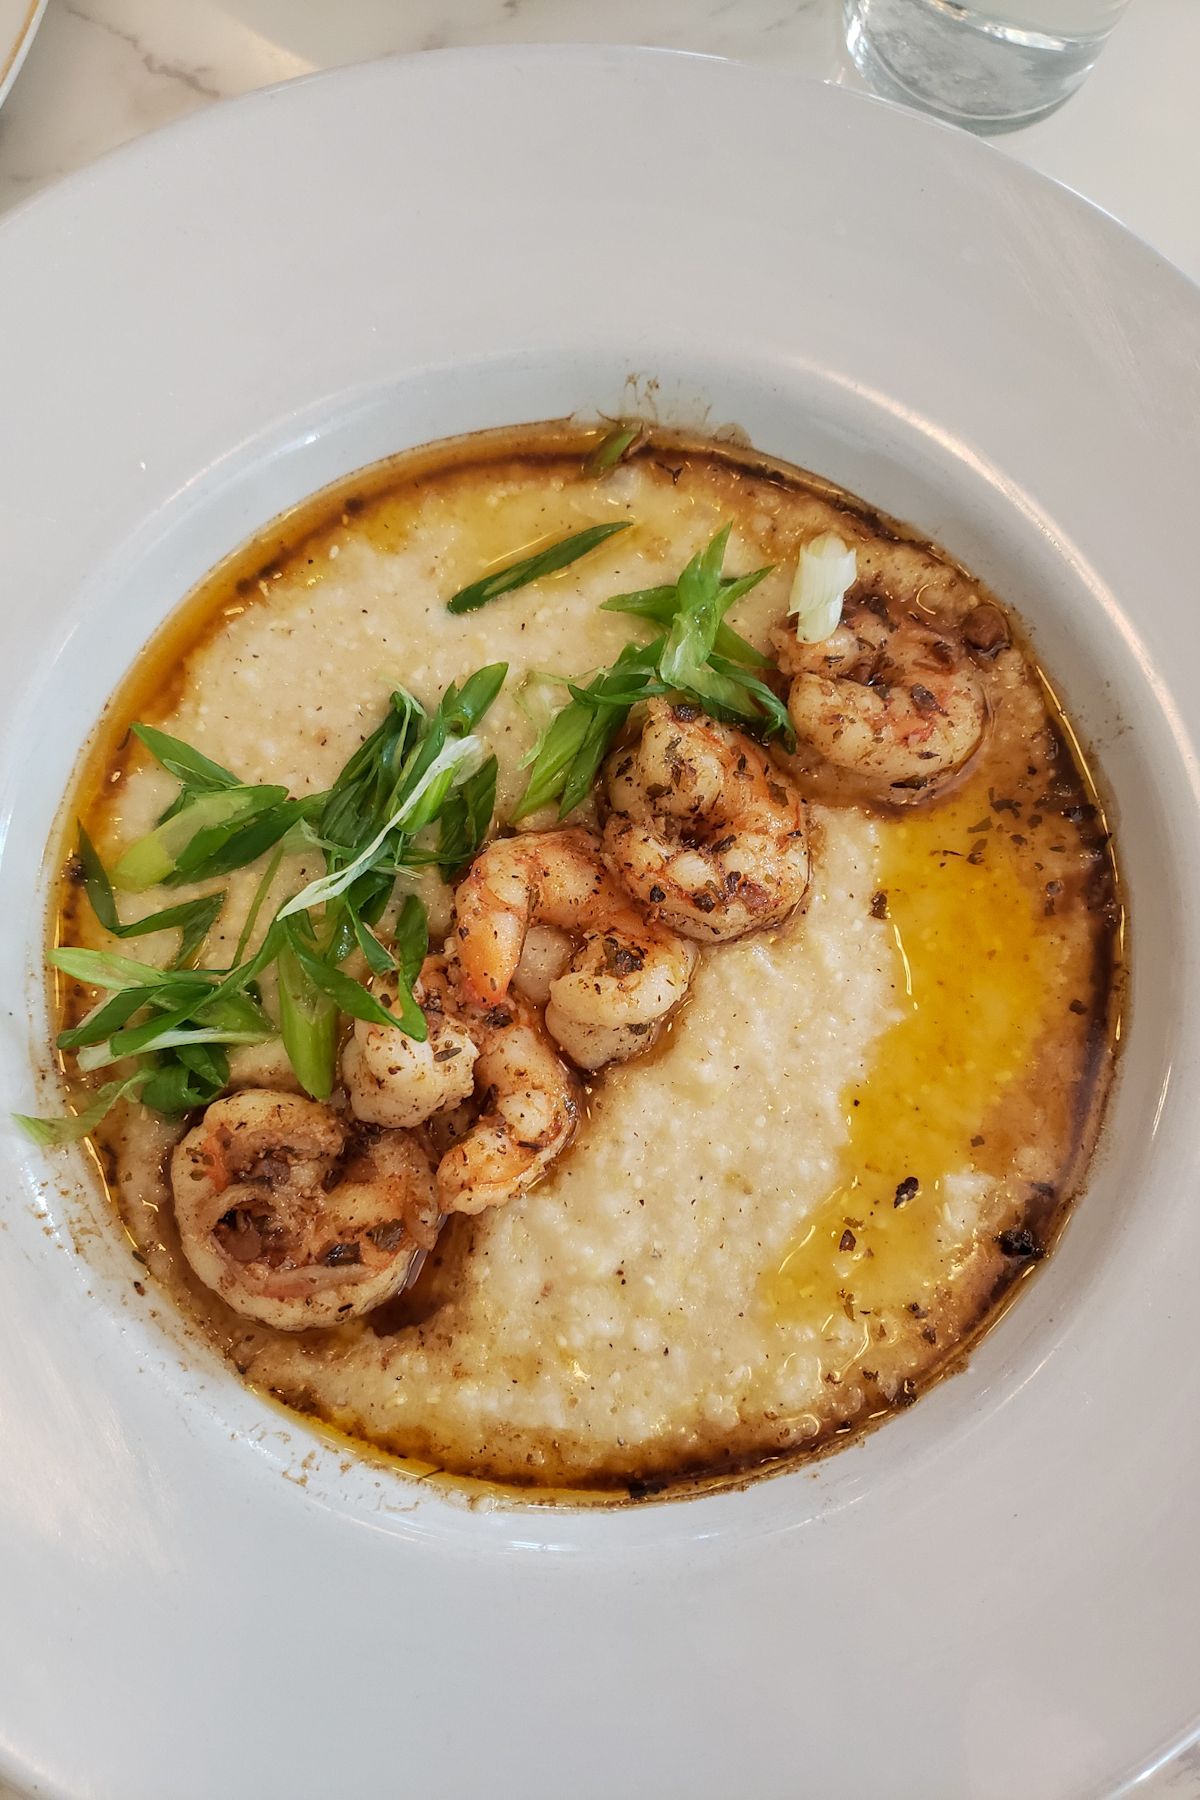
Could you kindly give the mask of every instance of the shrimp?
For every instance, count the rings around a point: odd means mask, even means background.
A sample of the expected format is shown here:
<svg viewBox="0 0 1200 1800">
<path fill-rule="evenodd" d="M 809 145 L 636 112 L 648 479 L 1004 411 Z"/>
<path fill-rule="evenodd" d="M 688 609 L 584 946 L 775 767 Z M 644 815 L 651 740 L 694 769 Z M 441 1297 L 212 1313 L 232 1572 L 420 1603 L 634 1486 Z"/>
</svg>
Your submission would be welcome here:
<svg viewBox="0 0 1200 1800">
<path fill-rule="evenodd" d="M 417 1126 L 436 1113 L 466 1100 L 474 1090 L 477 1047 L 468 1028 L 455 1016 L 443 957 L 429 956 L 412 990 L 427 1022 L 427 1039 L 422 1043 L 399 1028 L 358 1019 L 342 1057 L 342 1070 L 352 1111 L 359 1119 L 388 1128 Z M 390 1010 L 392 1003 L 386 981 L 376 981 L 377 998 Z"/>
<path fill-rule="evenodd" d="M 792 678 L 787 708 L 798 737 L 834 767 L 856 773 L 873 790 L 900 801 L 929 797 L 972 758 L 982 741 L 989 714 L 984 689 L 953 629 L 930 623 L 896 602 L 875 598 L 846 601 L 840 622 L 828 639 L 812 644 L 799 642 L 786 626 L 778 627 L 773 639 L 781 669 Z"/>
<path fill-rule="evenodd" d="M 482 1109 L 462 1136 L 444 1153 L 437 1169 L 437 1188 L 442 1211 L 473 1214 L 504 1203 L 533 1186 L 572 1140 L 579 1117 L 578 1084 L 555 1052 L 534 1008 L 513 994 L 472 1022 L 479 1049 L 474 1073 L 482 1096 Z"/>
<path fill-rule="evenodd" d="M 420 1137 L 400 1131 L 353 1137 L 334 1108 L 293 1094 L 248 1088 L 213 1104 L 172 1153 L 171 1180 L 182 1249 L 196 1275 L 238 1313 L 285 1331 L 331 1326 L 376 1307 L 401 1289 L 418 1254 L 435 1242 L 438 1213 L 431 1158 Z"/>
<path fill-rule="evenodd" d="M 413 990 L 428 1023 L 429 1039 L 422 1045 L 399 1028 L 358 1022 L 342 1061 L 351 1109 L 360 1118 L 380 1123 L 429 1123 L 437 1148 L 444 1152 L 437 1167 L 436 1184 L 441 1212 L 475 1212 L 506 1202 L 538 1181 L 573 1137 L 579 1111 L 576 1084 L 547 1039 L 535 1008 L 517 996 L 483 1009 L 469 1010 L 456 994 L 445 956 L 428 956 Z"/>
<path fill-rule="evenodd" d="M 459 986 L 468 1004 L 484 1008 L 506 997 L 521 965 L 528 935 L 535 924 L 551 925 L 582 940 L 564 971 L 545 982 L 547 1030 L 580 1068 L 592 1071 L 608 1061 L 625 1060 L 647 1049 L 670 1014 L 685 997 L 697 959 L 694 947 L 671 930 L 646 920 L 604 864 L 599 840 L 587 830 L 572 828 L 495 840 L 477 858 L 458 889 L 455 902 Z"/>
<path fill-rule="evenodd" d="M 651 700 L 640 741 L 611 754 L 604 775 L 609 811 L 604 830 L 604 848 L 626 887 L 650 910 L 652 917 L 693 939 L 721 943 L 782 922 L 803 902 L 808 887 L 810 871 L 805 804 L 796 789 L 765 752 L 741 732 L 711 720 L 692 705 Z"/>
</svg>

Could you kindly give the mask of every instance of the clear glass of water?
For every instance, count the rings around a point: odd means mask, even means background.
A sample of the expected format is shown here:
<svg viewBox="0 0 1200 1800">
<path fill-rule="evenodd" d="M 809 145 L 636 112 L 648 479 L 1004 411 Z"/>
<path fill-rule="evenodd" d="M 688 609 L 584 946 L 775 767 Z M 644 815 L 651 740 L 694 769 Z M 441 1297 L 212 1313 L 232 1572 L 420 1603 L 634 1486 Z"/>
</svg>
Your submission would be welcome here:
<svg viewBox="0 0 1200 1800">
<path fill-rule="evenodd" d="M 1086 77 L 1129 0 L 844 0 L 846 43 L 856 66 L 875 90 L 983 133 L 1009 130 L 1046 116 L 1070 97 Z"/>
</svg>

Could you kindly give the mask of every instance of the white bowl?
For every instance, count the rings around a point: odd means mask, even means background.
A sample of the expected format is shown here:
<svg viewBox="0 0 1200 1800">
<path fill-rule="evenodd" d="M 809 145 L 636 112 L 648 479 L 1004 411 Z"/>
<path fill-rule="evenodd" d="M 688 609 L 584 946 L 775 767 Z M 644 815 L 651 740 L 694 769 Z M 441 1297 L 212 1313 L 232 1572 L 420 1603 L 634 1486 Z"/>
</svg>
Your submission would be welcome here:
<svg viewBox="0 0 1200 1800">
<path fill-rule="evenodd" d="M 1200 1262 L 1195 1085 L 1200 1014 L 1193 518 L 1200 383 L 1200 296 L 1109 219 L 968 137 L 873 102 L 757 69 L 642 51 L 517 49 L 385 61 L 258 95 L 159 133 L 60 186 L 0 227 L 0 528 L 6 601 L 0 632 L 1 1068 L 11 1103 L 28 1111 L 49 1028 L 39 972 L 47 835 L 81 744 L 139 645 L 212 563 L 288 504 L 362 463 L 431 437 L 568 413 L 649 411 L 673 423 L 741 426 L 759 448 L 819 470 L 937 538 L 1018 607 L 1099 758 L 1132 901 L 1133 1005 L 1121 1079 L 1089 1188 L 1061 1245 L 954 1381 L 838 1457 L 731 1494 L 609 1513 L 478 1508 L 336 1451 L 244 1387 L 157 1301 L 76 1158 L 45 1157 L 3 1132 L 8 1199 L 0 1241 L 0 1743 L 0 1766 L 39 1794 L 181 1800 L 359 1791 L 604 1796 L 614 1793 L 1029 1800 L 1113 1792 L 1194 1723 L 1200 1564 L 1191 1518 L 1200 1430 L 1192 1271 Z"/>
<path fill-rule="evenodd" d="M 46 0 L 0 0 L 0 106 L 7 96 L 19 73 L 45 12 Z"/>
</svg>

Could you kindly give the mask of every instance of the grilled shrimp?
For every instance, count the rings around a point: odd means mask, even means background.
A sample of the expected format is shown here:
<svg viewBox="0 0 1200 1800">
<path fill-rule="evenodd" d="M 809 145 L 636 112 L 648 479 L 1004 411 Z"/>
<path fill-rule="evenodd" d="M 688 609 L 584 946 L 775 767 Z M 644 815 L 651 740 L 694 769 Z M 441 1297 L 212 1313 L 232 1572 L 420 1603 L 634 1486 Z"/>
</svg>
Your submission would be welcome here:
<svg viewBox="0 0 1200 1800">
<path fill-rule="evenodd" d="M 579 1118 L 579 1097 L 576 1081 L 556 1053 L 533 1008 L 514 994 L 495 1004 L 471 1022 L 478 1049 L 475 1073 L 482 1109 L 463 1134 L 443 1155 L 437 1169 L 437 1190 L 443 1211 L 473 1214 L 504 1203 L 535 1185 L 571 1141 Z"/>
<path fill-rule="evenodd" d="M 986 693 L 954 629 L 929 623 L 898 602 L 875 598 L 846 601 L 838 627 L 821 643 L 801 643 L 785 625 L 776 629 L 774 643 L 781 669 L 792 678 L 787 707 L 798 737 L 831 765 L 857 774 L 875 791 L 899 800 L 927 797 L 969 761 L 981 743 L 987 721 Z"/>
<path fill-rule="evenodd" d="M 651 700 L 640 741 L 611 754 L 604 772 L 609 813 L 604 830 L 605 852 L 627 888 L 659 922 L 700 941 L 727 941 L 785 920 L 804 900 L 810 873 L 805 807 L 800 795 L 767 754 L 743 733 L 711 720 L 690 705 Z"/>
<path fill-rule="evenodd" d="M 400 1290 L 416 1255 L 435 1241 L 438 1211 L 430 1156 L 421 1140 L 409 1132 L 385 1132 L 354 1143 L 341 1116 L 331 1107 L 296 1095 L 248 1088 L 214 1103 L 173 1152 L 171 1179 L 182 1248 L 196 1275 L 238 1313 L 285 1331 L 331 1325 L 370 1310 Z"/>
<path fill-rule="evenodd" d="M 422 1043 L 398 1028 L 358 1019 L 342 1057 L 342 1070 L 352 1110 L 359 1119 L 388 1128 L 417 1126 L 436 1113 L 468 1099 L 474 1089 L 477 1046 L 467 1025 L 455 1016 L 444 957 L 429 956 L 412 990 L 426 1020 L 428 1036 Z M 385 980 L 374 983 L 376 996 L 389 1011 L 393 1002 Z"/>
<path fill-rule="evenodd" d="M 359 1022 L 342 1058 L 350 1105 L 358 1117 L 381 1123 L 429 1121 L 436 1146 L 444 1151 L 435 1173 L 440 1210 L 476 1212 L 512 1199 L 539 1179 L 571 1139 L 578 1119 L 577 1086 L 543 1031 L 536 1010 L 517 995 L 484 1009 L 469 1010 L 453 987 L 445 956 L 428 956 L 413 990 L 427 1021 L 429 1040 L 421 1044 L 399 1029 Z"/>
<path fill-rule="evenodd" d="M 649 1047 L 662 1024 L 686 994 L 697 958 L 693 946 L 663 925 L 648 922 L 606 868 L 596 836 L 581 828 L 495 839 L 477 858 L 455 894 L 458 983 L 469 1005 L 485 1008 L 506 997 L 519 969 L 529 933 L 536 924 L 552 925 L 582 941 L 563 972 L 546 981 L 546 1026 L 555 1041 L 580 1067 L 591 1071 L 610 1061 L 628 1059 Z"/>
</svg>

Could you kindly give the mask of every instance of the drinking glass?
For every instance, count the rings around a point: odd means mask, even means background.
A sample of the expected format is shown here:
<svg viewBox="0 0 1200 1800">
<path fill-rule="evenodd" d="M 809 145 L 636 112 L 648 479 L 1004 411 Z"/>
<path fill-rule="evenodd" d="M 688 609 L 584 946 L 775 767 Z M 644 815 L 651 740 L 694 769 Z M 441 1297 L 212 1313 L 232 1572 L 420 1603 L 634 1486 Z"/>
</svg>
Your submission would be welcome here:
<svg viewBox="0 0 1200 1800">
<path fill-rule="evenodd" d="M 981 132 L 1002 132 L 1044 117 L 1064 102 L 1084 81 L 1128 0 L 844 0 L 846 42 L 853 60 L 873 89 Z"/>
</svg>

